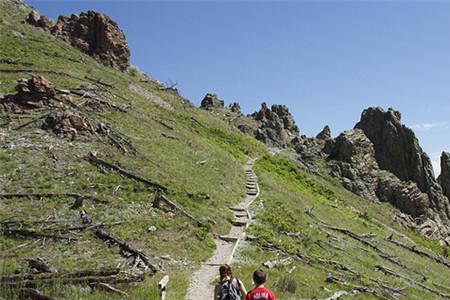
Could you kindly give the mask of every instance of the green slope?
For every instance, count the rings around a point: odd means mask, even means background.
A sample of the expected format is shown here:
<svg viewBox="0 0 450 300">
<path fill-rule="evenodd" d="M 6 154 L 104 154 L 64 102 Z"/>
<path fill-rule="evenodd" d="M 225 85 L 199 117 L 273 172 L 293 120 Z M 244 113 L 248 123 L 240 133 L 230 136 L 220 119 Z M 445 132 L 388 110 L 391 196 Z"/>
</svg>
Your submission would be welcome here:
<svg viewBox="0 0 450 300">
<path fill-rule="evenodd" d="M 440 297 L 425 289 L 431 288 L 450 295 L 448 267 L 395 245 L 384 239 L 392 233 L 395 240 L 410 245 L 414 244 L 435 256 L 445 254 L 445 248 L 391 222 L 395 211 L 390 205 L 370 203 L 347 192 L 331 180 L 303 173 L 283 155 L 270 157 L 262 144 L 240 133 L 227 123 L 227 116 L 207 113 L 194 107 L 174 91 L 137 72 L 126 74 L 104 66 L 58 39 L 23 23 L 28 10 L 4 0 L 0 0 L 0 95 L 13 93 L 17 80 L 39 74 L 48 78 L 59 89 L 74 89 L 84 85 L 93 85 L 98 80 L 109 85 L 101 94 L 119 103 L 129 104 L 133 107 L 126 113 L 110 110 L 99 113 L 82 106 L 78 110 L 106 124 L 127 138 L 138 150 L 136 155 L 123 153 L 100 135 L 86 141 L 72 141 L 41 129 L 39 121 L 15 130 L 30 120 L 30 116 L 0 113 L 0 193 L 46 193 L 71 192 L 91 195 L 107 203 L 85 202 L 83 207 L 95 221 L 105 223 L 105 229 L 116 237 L 145 252 L 154 263 L 162 264 L 164 270 L 135 286 L 118 286 L 129 294 L 130 299 L 147 297 L 157 298 L 156 284 L 165 273 L 171 275 L 168 299 L 183 299 L 191 272 L 213 252 L 213 236 L 229 231 L 231 216 L 227 207 L 241 198 L 245 192 L 245 175 L 241 166 L 249 157 L 262 157 L 255 166 L 261 185 L 261 200 L 254 203 L 252 209 L 256 215 L 256 223 L 249 228 L 249 233 L 257 239 L 240 248 L 235 266 L 237 275 L 250 287 L 250 273 L 264 262 L 297 253 L 304 254 L 302 259 L 292 261 L 289 265 L 269 270 L 270 284 L 283 299 L 324 298 L 339 290 L 350 290 L 357 286 L 368 286 L 381 295 L 380 282 L 395 288 L 404 288 L 402 299 L 435 299 Z M 28 271 L 25 259 L 40 256 L 63 273 L 88 268 L 115 267 L 124 260 L 116 246 L 109 246 L 97 239 L 90 230 L 70 233 L 77 240 L 70 242 L 39 238 L 27 239 L 0 235 L 0 274 L 10 274 L 17 271 Z M 68 207 L 74 201 L 65 197 L 45 197 L 41 199 L 14 198 L 0 200 L 0 221 L 21 220 L 26 228 L 44 232 L 58 233 L 57 229 L 80 225 L 79 211 Z M 135 174 L 169 187 L 166 195 L 208 226 L 202 228 L 181 214 L 151 209 L 154 192 L 139 182 L 95 167 L 83 158 L 90 152 Z M 56 282 L 39 286 L 41 290 L 60 299 L 120 299 L 124 296 L 91 289 L 86 285 L 67 285 Z M 375 249 L 342 233 L 319 224 L 319 220 L 361 235 L 372 234 L 364 237 Z M 419 287 L 401 279 L 383 274 L 375 269 L 377 263 L 423 285 Z M 18 294 L 0 287 L 0 296 L 6 299 L 16 299 Z M 325 279 L 331 274 L 346 283 L 326 283 Z M 286 252 L 280 254 L 262 247 L 268 243 Z M 370 293 L 362 293 L 353 297 L 359 299 L 378 298 Z M 348 266 L 354 273 L 337 268 L 337 264 Z M 82 98 L 73 94 L 73 103 L 82 103 Z M 406 269 L 391 261 L 398 260 Z M 299 233 L 297 238 L 285 233 Z M 159 259 L 168 254 L 171 259 Z M 391 300 L 393 295 L 382 295 Z M 311 214 L 304 213 L 313 207 Z M 380 252 L 390 255 L 383 258 Z M 417 272 L 428 278 L 424 280 Z"/>
</svg>

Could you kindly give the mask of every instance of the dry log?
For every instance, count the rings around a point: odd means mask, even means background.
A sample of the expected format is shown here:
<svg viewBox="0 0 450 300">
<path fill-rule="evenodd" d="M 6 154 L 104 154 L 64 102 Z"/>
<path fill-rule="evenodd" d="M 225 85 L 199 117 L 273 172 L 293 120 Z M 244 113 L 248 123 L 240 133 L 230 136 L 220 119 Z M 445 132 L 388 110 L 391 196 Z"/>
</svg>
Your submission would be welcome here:
<svg viewBox="0 0 450 300">
<path fill-rule="evenodd" d="M 20 290 L 20 294 L 27 299 L 36 300 L 56 300 L 56 299 L 50 296 L 44 294 L 39 291 L 39 290 L 31 288 L 21 288 Z"/>
<path fill-rule="evenodd" d="M 38 121 L 43 119 L 47 117 L 50 114 L 46 113 L 48 114 L 44 114 L 32 119 L 32 120 L 29 121 L 23 124 L 18 126 L 18 127 L 13 128 L 13 130 L 18 130 L 23 128 Z"/>
<path fill-rule="evenodd" d="M 156 196 L 156 200 L 153 205 L 155 207 L 159 208 L 159 205 L 160 201 L 164 201 L 167 205 L 173 209 L 173 210 L 178 211 L 187 217 L 195 222 L 199 226 L 203 227 L 207 227 L 205 224 L 196 218 L 180 206 L 174 202 L 169 199 L 165 196 L 158 193 Z"/>
<path fill-rule="evenodd" d="M 154 121 L 165 127 L 170 130 L 174 130 L 174 128 L 163 121 L 159 119 L 155 118 L 153 118 Z"/>
<path fill-rule="evenodd" d="M 161 132 L 161 135 L 166 138 L 175 140 L 178 139 L 177 137 L 167 134 L 163 132 Z"/>
<path fill-rule="evenodd" d="M 206 128 L 206 126 L 204 125 L 196 119 L 193 117 L 189 118 L 195 123 L 204 128 Z"/>
<path fill-rule="evenodd" d="M 53 279 L 55 280 L 61 278 L 71 278 L 94 277 L 106 277 L 120 274 L 120 268 L 105 268 L 103 269 L 90 269 L 82 270 L 70 273 L 49 273 L 33 274 L 27 273 L 23 274 L 1 275 L 0 280 L 1 283 L 8 282 L 27 281 L 25 280 L 32 281 L 36 281 Z"/>
<path fill-rule="evenodd" d="M 1 229 L 1 233 L 6 236 L 15 237 L 19 236 L 22 237 L 29 238 L 27 237 L 36 238 L 48 238 L 56 240 L 65 240 L 69 242 L 73 242 L 78 240 L 76 238 L 58 235 L 42 233 L 40 232 L 23 229 L 11 229 L 6 227 Z"/>
<path fill-rule="evenodd" d="M 36 274 L 43 273 L 55 273 L 58 271 L 53 267 L 51 266 L 41 258 L 40 257 L 36 257 L 38 258 L 27 259 L 28 264 L 32 272 L 32 273 Z"/>
<path fill-rule="evenodd" d="M 71 206 L 71 208 L 80 208 L 83 204 L 84 200 L 90 200 L 96 203 L 100 203 L 104 204 L 108 201 L 101 200 L 95 197 L 89 195 L 85 195 L 76 193 L 3 193 L 5 194 L 0 194 L 0 198 L 4 198 L 8 199 L 15 198 L 42 198 L 61 197 L 74 198 L 75 202 Z"/>
<path fill-rule="evenodd" d="M 101 85 L 109 88 L 113 88 L 113 85 L 106 83 L 94 78 L 92 78 L 86 75 L 85 78 L 86 79 Z"/>
<path fill-rule="evenodd" d="M 442 257 L 436 256 L 418 248 L 415 246 L 410 246 L 399 241 L 397 241 L 393 239 L 393 235 L 386 237 L 386 241 L 393 243 L 393 244 L 410 251 L 421 256 L 427 257 L 428 258 L 449 268 L 450 268 L 450 262 L 444 258 Z"/>
<path fill-rule="evenodd" d="M 429 287 L 415 280 L 401 274 L 397 273 L 394 271 L 384 266 L 380 265 L 376 265 L 375 268 L 379 271 L 387 275 L 388 275 L 399 278 L 404 280 L 410 284 L 418 286 L 423 289 L 427 291 L 437 295 L 444 298 L 450 299 L 450 295 L 441 292 L 435 289 Z"/>
<path fill-rule="evenodd" d="M 159 267 L 151 263 L 146 255 L 141 251 L 133 248 L 125 242 L 119 240 L 111 235 L 107 232 L 101 228 L 97 227 L 93 227 L 92 229 L 97 237 L 102 240 L 111 244 L 118 245 L 122 253 L 128 253 L 136 258 L 140 259 L 146 268 L 150 269 L 154 273 L 159 272 Z M 92 225 L 97 225 L 93 221 L 87 214 L 85 211 L 81 211 L 80 214 L 83 224 Z"/>
<path fill-rule="evenodd" d="M 379 256 L 388 261 L 402 268 L 420 276 L 426 281 L 426 276 L 418 271 L 411 268 L 400 262 L 397 258 L 386 253 L 382 250 L 376 245 L 357 234 L 347 229 L 334 226 L 321 221 L 319 221 L 319 225 L 332 230 L 339 232 L 348 236 L 358 241 L 374 250 Z"/>
<path fill-rule="evenodd" d="M 93 287 L 96 287 L 104 290 L 110 292 L 116 293 L 122 295 L 127 296 L 129 295 L 125 292 L 118 289 L 114 287 L 109 284 L 101 282 L 99 283 L 92 284 Z"/>
<path fill-rule="evenodd" d="M 148 180 L 133 174 L 126 170 L 125 170 L 118 166 L 110 163 L 98 158 L 95 154 L 91 152 L 85 157 L 87 161 L 88 161 L 93 164 L 100 167 L 113 170 L 117 172 L 123 176 L 130 178 L 143 183 L 159 190 L 166 191 L 167 189 L 168 188 L 162 185 Z"/>
</svg>

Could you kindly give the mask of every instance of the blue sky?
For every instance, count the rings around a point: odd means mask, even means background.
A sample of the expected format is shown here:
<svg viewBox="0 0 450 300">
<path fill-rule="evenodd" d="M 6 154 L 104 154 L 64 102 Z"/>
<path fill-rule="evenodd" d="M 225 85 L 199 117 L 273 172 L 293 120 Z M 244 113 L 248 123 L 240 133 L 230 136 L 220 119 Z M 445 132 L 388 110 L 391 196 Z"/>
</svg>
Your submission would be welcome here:
<svg viewBox="0 0 450 300">
<path fill-rule="evenodd" d="M 61 14 L 67 15 L 90 9 L 105 12 L 118 22 L 125 33 L 131 49 L 132 63 L 151 76 L 164 82 L 178 82 L 181 93 L 198 105 L 205 93 L 214 92 L 227 102 L 238 101 L 247 114 L 258 109 L 261 102 L 285 104 L 289 106 L 303 134 L 314 135 L 326 124 L 330 125 L 334 135 L 353 127 L 358 120 L 363 109 L 369 106 L 393 107 L 402 112 L 403 121 L 415 130 L 423 148 L 432 158 L 436 168 L 441 150 L 450 151 L 450 2 L 385 1 L 381 2 L 359 1 L 280 2 L 270 1 L 227 2 L 209 1 L 158 2 L 150 1 L 47 1 L 28 1 L 44 14 L 54 19 Z"/>
</svg>

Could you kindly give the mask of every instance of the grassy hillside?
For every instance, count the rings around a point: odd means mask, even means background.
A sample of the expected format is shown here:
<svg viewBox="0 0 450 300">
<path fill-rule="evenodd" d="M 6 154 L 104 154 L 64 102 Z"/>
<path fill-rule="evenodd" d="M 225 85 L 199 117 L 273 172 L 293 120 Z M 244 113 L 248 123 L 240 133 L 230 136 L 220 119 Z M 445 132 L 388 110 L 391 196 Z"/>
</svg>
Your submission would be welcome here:
<svg viewBox="0 0 450 300">
<path fill-rule="evenodd" d="M 262 193 L 259 202 L 252 205 L 257 217 L 256 223 L 250 227 L 250 232 L 256 240 L 247 244 L 240 253 L 240 262 L 235 264 L 242 278 L 251 278 L 251 272 L 265 262 L 291 257 L 295 258 L 287 265 L 269 270 L 270 286 L 284 299 L 328 298 L 336 291 L 360 289 L 366 287 L 366 292 L 347 298 L 358 299 L 394 299 L 395 293 L 391 290 L 382 287 L 386 286 L 403 291 L 396 296 L 403 299 L 446 299 L 443 295 L 450 295 L 450 281 L 448 277 L 440 275 L 448 273 L 449 267 L 394 244 L 395 242 L 417 247 L 434 257 L 446 257 L 446 249 L 439 246 L 437 242 L 431 242 L 411 231 L 406 230 L 392 221 L 395 211 L 390 205 L 371 203 L 348 192 L 341 187 L 321 178 L 304 173 L 283 155 L 278 156 L 266 156 L 257 162 L 256 171 L 259 176 Z M 386 275 L 376 269 L 376 265 L 381 265 L 409 279 Z M 348 234 L 342 232 L 344 228 L 368 243 L 362 242 Z M 281 251 L 262 250 L 268 245 Z M 336 279 L 329 283 L 325 280 L 331 276 Z M 429 291 L 428 288 L 438 291 L 441 295 Z M 390 236 L 394 242 L 385 239 Z M 410 282 L 418 282 L 422 287 Z"/>
<path fill-rule="evenodd" d="M 359 290 L 360 294 L 346 297 L 360 299 L 439 299 L 450 293 L 449 267 L 435 261 L 441 259 L 445 264 L 446 249 L 394 223 L 393 218 L 396 211 L 390 205 L 371 203 L 348 192 L 329 178 L 313 176 L 300 171 L 287 155 L 268 156 L 265 146 L 237 131 L 228 121 L 234 117 L 225 111 L 214 113 L 202 112 L 170 89 L 138 72 L 123 73 L 104 66 L 58 39 L 23 23 L 29 10 L 5 0 L 0 0 L 0 94 L 13 94 L 18 79 L 37 74 L 45 76 L 58 88 L 72 90 L 89 85 L 104 97 L 119 103 L 131 105 L 131 109 L 125 112 L 108 109 L 98 112 L 83 105 L 82 96 L 72 94 L 72 101 L 80 113 L 107 124 L 137 148 L 136 154 L 123 152 L 100 134 L 84 141 L 58 137 L 54 133 L 41 129 L 41 120 L 23 125 L 45 113 L 22 114 L 0 113 L 0 193 L 78 193 L 93 196 L 100 201 L 86 200 L 82 208 L 97 222 L 117 238 L 144 252 L 153 263 L 161 265 L 163 269 L 136 286 L 117 286 L 128 293 L 130 299 L 146 298 L 158 299 L 156 284 L 165 273 L 171 276 L 168 299 L 183 299 L 191 272 L 210 256 L 214 248 L 213 237 L 228 231 L 232 217 L 227 207 L 239 201 L 244 194 L 246 178 L 241 165 L 250 157 L 260 158 L 254 167 L 260 179 L 261 197 L 251 206 L 257 221 L 248 229 L 253 238 L 238 250 L 238 259 L 234 264 L 236 274 L 250 287 L 251 272 L 266 261 L 292 257 L 290 263 L 269 270 L 269 286 L 275 289 L 281 299 L 295 299 L 326 298 L 338 290 Z M 39 237 L 27 238 L 15 236 L 0 235 L 0 275 L 28 271 L 27 258 L 41 257 L 62 272 L 91 268 L 114 267 L 125 261 L 117 246 L 108 246 L 88 230 L 66 230 L 80 225 L 79 209 L 70 209 L 73 199 L 62 196 L 34 198 L 0 198 L 0 226 L 9 222 L 20 222 L 23 229 L 69 237 L 70 241 Z M 144 178 L 169 187 L 164 194 L 206 225 L 200 226 L 180 213 L 151 208 L 155 191 L 142 183 L 122 176 L 114 171 L 101 170 L 84 159 L 90 152 L 96 152 L 98 157 Z M 57 281 L 39 286 L 40 290 L 61 299 L 121 299 L 125 297 L 81 285 L 63 285 Z M 17 299 L 17 293 L 0 287 L 0 298 Z M 417 247 L 430 257 L 420 255 L 401 247 L 398 243 Z M 382 265 L 402 278 L 384 274 L 376 269 L 376 265 Z M 242 117 L 239 122 L 250 127 L 256 125 Z"/>
<path fill-rule="evenodd" d="M 107 124 L 124 136 L 137 148 L 137 155 L 125 154 L 101 137 L 80 141 L 56 137 L 53 133 L 40 129 L 40 121 L 17 130 L 13 130 L 39 114 L 33 116 L 2 113 L 0 133 L 1 140 L 0 159 L 0 193 L 47 192 L 67 192 L 91 195 L 107 203 L 94 203 L 87 201 L 83 207 L 96 222 L 108 224 L 124 222 L 107 228 L 115 236 L 144 251 L 150 258 L 170 255 L 172 260 L 153 259 L 156 264 L 163 264 L 164 270 L 130 292 L 130 297 L 154 296 L 157 281 L 166 273 L 171 274 L 170 299 L 182 299 L 190 271 L 209 256 L 213 248 L 212 236 L 228 231 L 231 214 L 224 208 L 243 196 L 245 191 L 245 176 L 242 167 L 248 156 L 258 156 L 266 151 L 263 145 L 241 134 L 222 121 L 194 107 L 175 92 L 140 74 L 129 75 L 104 66 L 63 42 L 22 23 L 27 13 L 6 1 L 1 1 L 0 43 L 1 95 L 13 93 L 18 78 L 30 78 L 31 74 L 40 74 L 47 78 L 58 88 L 71 90 L 81 86 L 95 84 L 94 79 L 112 86 L 102 93 L 106 97 L 116 96 L 112 100 L 133 106 L 127 113 L 110 110 L 98 113 L 82 106 L 80 111 Z M 24 259 L 39 256 L 60 270 L 68 271 L 85 268 L 114 267 L 123 260 L 117 247 L 109 247 L 94 237 L 92 232 L 84 231 L 71 234 L 78 241 L 69 243 L 47 239 L 32 245 L 10 251 L 28 240 L 0 235 L 2 256 L 0 273 L 10 273 L 28 268 Z M 0 199 L 0 220 L 21 220 L 29 228 L 45 231 L 48 224 L 42 225 L 35 222 L 45 220 L 54 222 L 52 229 L 80 225 L 79 211 L 68 209 L 73 199 L 53 197 L 40 199 Z M 203 228 L 179 214 L 151 209 L 153 192 L 141 183 L 121 176 L 115 172 L 105 172 L 87 162 L 84 158 L 86 154 L 93 151 L 101 158 L 143 177 L 169 187 L 166 196 L 210 226 Z M 75 287 L 53 289 L 51 294 L 66 299 L 105 299 L 101 292 L 92 293 L 83 287 Z M 83 102 L 79 96 L 72 95 L 74 104 Z M 157 231 L 147 231 L 154 225 Z"/>
</svg>

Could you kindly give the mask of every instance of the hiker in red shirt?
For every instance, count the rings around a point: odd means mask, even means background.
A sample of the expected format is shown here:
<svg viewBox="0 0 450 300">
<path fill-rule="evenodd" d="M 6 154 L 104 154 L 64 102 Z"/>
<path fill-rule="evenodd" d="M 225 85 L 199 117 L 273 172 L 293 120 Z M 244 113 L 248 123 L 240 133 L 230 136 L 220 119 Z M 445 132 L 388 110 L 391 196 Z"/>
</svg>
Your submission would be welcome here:
<svg viewBox="0 0 450 300">
<path fill-rule="evenodd" d="M 264 285 L 266 281 L 266 275 L 264 271 L 260 270 L 256 270 L 253 275 L 253 281 L 255 285 L 255 288 L 247 294 L 246 299 L 247 300 L 277 300 L 276 297 L 272 291 L 264 287 Z"/>
</svg>

